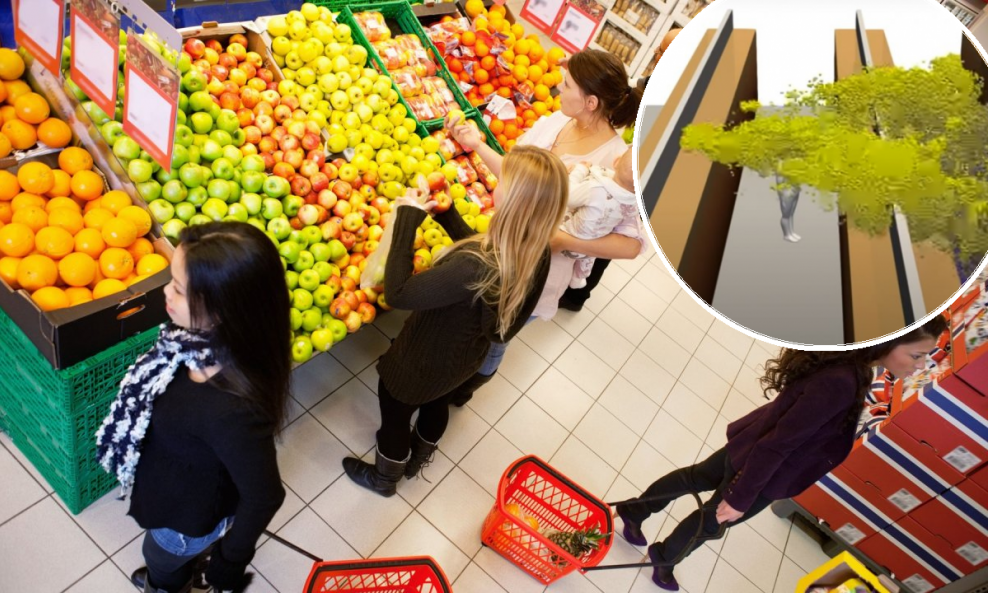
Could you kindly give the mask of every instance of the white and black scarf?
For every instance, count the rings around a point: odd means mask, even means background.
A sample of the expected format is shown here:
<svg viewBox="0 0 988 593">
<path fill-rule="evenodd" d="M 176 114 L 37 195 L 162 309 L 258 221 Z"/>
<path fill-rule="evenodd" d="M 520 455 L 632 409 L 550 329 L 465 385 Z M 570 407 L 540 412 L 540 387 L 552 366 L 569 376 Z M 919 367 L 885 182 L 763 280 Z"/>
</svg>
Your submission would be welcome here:
<svg viewBox="0 0 988 593">
<path fill-rule="evenodd" d="M 121 384 L 119 392 L 111 406 L 110 411 L 96 434 L 97 460 L 107 472 L 115 474 L 122 487 L 121 497 L 126 496 L 132 488 L 143 440 L 150 422 L 153 400 L 165 391 L 180 367 L 185 366 L 191 370 L 200 371 L 215 365 L 216 360 L 210 345 L 210 332 L 184 329 L 172 323 L 164 323 L 161 328 L 158 338 L 152 349 L 141 355 L 129 369 Z"/>
</svg>

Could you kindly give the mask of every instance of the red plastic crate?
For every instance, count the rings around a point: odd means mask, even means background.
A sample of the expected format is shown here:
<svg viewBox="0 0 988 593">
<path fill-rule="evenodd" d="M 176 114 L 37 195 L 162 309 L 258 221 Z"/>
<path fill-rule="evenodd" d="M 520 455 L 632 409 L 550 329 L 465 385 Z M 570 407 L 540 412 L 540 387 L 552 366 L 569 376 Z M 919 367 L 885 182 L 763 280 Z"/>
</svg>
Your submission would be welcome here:
<svg viewBox="0 0 988 593">
<path fill-rule="evenodd" d="M 606 504 L 584 490 L 536 456 L 527 456 L 518 460 L 507 469 L 501 479 L 495 504 L 485 520 L 482 532 L 482 542 L 541 582 L 548 584 L 576 570 L 596 565 L 604 558 L 613 541 L 613 525 L 610 510 Z M 578 558 L 573 557 L 521 518 L 506 511 L 506 504 L 518 504 L 524 514 L 536 518 L 541 529 L 548 527 L 561 531 L 570 532 L 595 527 L 606 536 L 600 542 L 599 548 Z"/>
<path fill-rule="evenodd" d="M 314 564 L 304 589 L 304 593 L 329 592 L 336 591 L 356 593 L 451 593 L 452 590 L 444 573 L 432 557 L 416 557 L 351 561 L 318 562 Z"/>
</svg>

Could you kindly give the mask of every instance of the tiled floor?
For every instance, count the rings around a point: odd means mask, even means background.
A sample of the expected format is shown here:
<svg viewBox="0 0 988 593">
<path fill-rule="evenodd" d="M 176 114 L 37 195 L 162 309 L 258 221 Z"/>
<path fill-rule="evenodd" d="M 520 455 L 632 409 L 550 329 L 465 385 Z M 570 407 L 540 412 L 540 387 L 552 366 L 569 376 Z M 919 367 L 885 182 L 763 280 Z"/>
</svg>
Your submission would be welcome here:
<svg viewBox="0 0 988 593">
<path fill-rule="evenodd" d="M 374 362 L 400 328 L 404 316 L 394 311 L 297 371 L 294 419 L 281 442 L 279 459 L 288 496 L 271 529 L 321 557 L 336 559 L 430 554 L 440 562 L 457 593 L 516 593 L 543 591 L 637 593 L 657 591 L 647 570 L 621 570 L 572 575 L 547 588 L 479 543 L 479 532 L 503 470 L 523 453 L 536 453 L 604 500 L 619 500 L 637 494 L 663 472 L 691 463 L 723 445 L 726 424 L 764 402 L 757 387 L 758 368 L 771 350 L 715 320 L 678 288 L 657 257 L 614 263 L 581 313 L 561 311 L 554 321 L 531 323 L 510 348 L 499 374 L 464 408 L 455 410 L 436 462 L 425 471 L 429 480 L 402 481 L 398 496 L 386 500 L 359 489 L 343 476 L 340 460 L 349 453 L 370 454 L 378 421 Z M 0 449 L 0 591 L 133 592 L 126 575 L 141 564 L 141 531 L 126 514 L 127 505 L 110 494 L 78 516 L 71 516 L 4 435 Z M 724 540 L 705 544 L 676 571 L 687 593 L 790 593 L 800 577 L 826 560 L 815 539 L 768 511 L 732 530 Z M 262 577 L 251 591 L 299 592 L 312 564 L 301 555 L 264 538 L 252 566 Z M 683 499 L 643 526 L 649 538 L 664 537 L 691 509 L 692 501 Z M 604 563 L 638 562 L 643 553 L 618 537 Z"/>
</svg>

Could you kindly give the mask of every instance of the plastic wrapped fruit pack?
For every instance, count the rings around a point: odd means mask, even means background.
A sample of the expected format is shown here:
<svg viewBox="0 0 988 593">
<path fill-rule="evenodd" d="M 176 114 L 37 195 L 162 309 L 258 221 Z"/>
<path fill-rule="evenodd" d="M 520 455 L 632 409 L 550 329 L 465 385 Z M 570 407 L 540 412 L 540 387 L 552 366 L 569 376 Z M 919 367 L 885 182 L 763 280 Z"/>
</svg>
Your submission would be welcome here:
<svg viewBox="0 0 988 593">
<path fill-rule="evenodd" d="M 392 35 L 388 26 L 382 13 L 375 11 L 367 11 L 354 14 L 354 18 L 361 29 L 369 41 L 373 43 L 390 39 Z"/>
</svg>

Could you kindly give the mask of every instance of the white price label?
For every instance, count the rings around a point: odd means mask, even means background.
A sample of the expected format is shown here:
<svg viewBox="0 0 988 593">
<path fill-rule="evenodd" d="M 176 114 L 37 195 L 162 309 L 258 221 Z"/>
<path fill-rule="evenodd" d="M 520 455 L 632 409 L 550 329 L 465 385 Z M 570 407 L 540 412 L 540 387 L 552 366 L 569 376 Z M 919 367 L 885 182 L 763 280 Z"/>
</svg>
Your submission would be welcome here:
<svg viewBox="0 0 988 593">
<path fill-rule="evenodd" d="M 17 16 L 17 27 L 33 41 L 39 49 L 46 53 L 51 58 L 55 58 L 59 49 L 60 37 L 60 19 L 61 15 L 60 4 L 54 0 L 47 0 L 26 2 L 21 0 Z"/>
<path fill-rule="evenodd" d="M 976 566 L 988 559 L 988 551 L 987 551 L 976 543 L 972 541 L 963 545 L 956 549 L 956 552 L 962 557 L 973 565 Z"/>
<path fill-rule="evenodd" d="M 599 23 L 572 6 L 568 6 L 564 12 L 553 38 L 567 43 L 578 51 L 587 47 Z"/>
<path fill-rule="evenodd" d="M 865 538 L 865 534 L 852 524 L 851 523 L 847 523 L 835 531 L 838 536 L 850 545 L 854 545 Z"/>
<path fill-rule="evenodd" d="M 115 39 L 111 41 L 106 38 L 103 31 L 96 29 L 103 21 L 92 22 L 94 15 L 85 15 L 74 6 L 72 13 L 72 47 L 71 72 L 73 79 L 105 113 L 112 113 L 116 105 L 118 76 L 118 45 Z"/>
<path fill-rule="evenodd" d="M 125 116 L 135 127 L 139 128 L 146 138 L 157 148 L 165 152 L 171 152 L 168 148 L 170 134 L 172 125 L 168 118 L 162 115 L 172 112 L 172 105 L 163 97 L 139 75 L 135 71 L 129 70 L 127 78 L 127 112 Z"/>
<path fill-rule="evenodd" d="M 903 488 L 888 497 L 888 500 L 901 510 L 908 513 L 911 510 L 920 505 L 920 501 L 907 490 Z"/>
<path fill-rule="evenodd" d="M 564 4 L 565 0 L 528 0 L 524 8 L 524 10 L 540 21 L 546 26 L 550 26 L 554 23 L 559 12 Z"/>
<path fill-rule="evenodd" d="M 928 582 L 925 578 L 918 574 L 916 574 L 902 581 L 902 583 L 913 593 L 927 593 L 935 589 L 933 585 Z"/>
<path fill-rule="evenodd" d="M 962 446 L 959 446 L 944 456 L 944 460 L 960 472 L 964 473 L 980 464 L 982 460 Z"/>
</svg>

